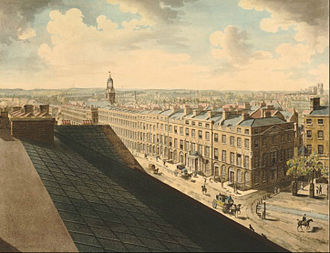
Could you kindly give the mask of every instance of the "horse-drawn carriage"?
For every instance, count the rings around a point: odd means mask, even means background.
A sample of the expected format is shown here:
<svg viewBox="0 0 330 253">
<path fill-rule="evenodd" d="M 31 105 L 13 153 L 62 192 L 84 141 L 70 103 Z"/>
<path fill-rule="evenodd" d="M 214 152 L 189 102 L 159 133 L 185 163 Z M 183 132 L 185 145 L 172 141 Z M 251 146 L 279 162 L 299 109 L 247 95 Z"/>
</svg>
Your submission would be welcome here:
<svg viewBox="0 0 330 253">
<path fill-rule="evenodd" d="M 229 194 L 229 196 L 227 196 L 223 194 L 217 194 L 215 198 L 212 203 L 213 208 L 222 207 L 222 211 L 225 213 L 233 214 L 236 216 L 240 211 L 241 204 L 234 204 L 234 201 Z"/>
</svg>

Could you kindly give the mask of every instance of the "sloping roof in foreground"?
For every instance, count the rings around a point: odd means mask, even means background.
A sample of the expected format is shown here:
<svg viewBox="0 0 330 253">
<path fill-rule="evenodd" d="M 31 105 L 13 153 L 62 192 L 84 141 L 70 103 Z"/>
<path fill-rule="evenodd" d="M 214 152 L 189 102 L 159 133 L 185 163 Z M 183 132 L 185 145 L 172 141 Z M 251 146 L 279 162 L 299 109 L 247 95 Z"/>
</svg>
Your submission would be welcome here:
<svg viewBox="0 0 330 253">
<path fill-rule="evenodd" d="M 104 133 L 110 126 L 57 126 L 55 133 L 58 138 L 52 148 L 24 142 L 24 146 L 49 193 L 79 251 L 210 251 L 284 251 L 284 249 L 254 233 L 242 226 L 165 184 L 155 179 L 141 170 L 129 168 L 117 152 L 113 143 L 109 143 Z"/>
<path fill-rule="evenodd" d="M 67 251 L 74 252 L 78 251 L 57 210 L 28 155 L 25 151 L 24 147 L 20 141 L 16 139 L 3 139 L 0 131 L 0 232 L 0 252 L 5 252 L 18 250 L 24 252 L 63 252 Z"/>
</svg>

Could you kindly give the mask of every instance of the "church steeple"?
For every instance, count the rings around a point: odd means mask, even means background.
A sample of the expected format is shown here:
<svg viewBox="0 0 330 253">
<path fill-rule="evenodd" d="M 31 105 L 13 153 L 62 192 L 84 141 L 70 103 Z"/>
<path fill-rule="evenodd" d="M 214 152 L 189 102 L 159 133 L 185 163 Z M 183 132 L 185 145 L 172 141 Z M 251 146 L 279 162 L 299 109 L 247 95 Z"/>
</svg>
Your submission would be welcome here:
<svg viewBox="0 0 330 253">
<path fill-rule="evenodd" d="M 109 76 L 107 81 L 106 94 L 106 98 L 108 98 L 110 104 L 114 104 L 115 102 L 115 91 L 113 83 L 113 80 L 111 76 L 111 72 L 109 70 Z"/>
</svg>

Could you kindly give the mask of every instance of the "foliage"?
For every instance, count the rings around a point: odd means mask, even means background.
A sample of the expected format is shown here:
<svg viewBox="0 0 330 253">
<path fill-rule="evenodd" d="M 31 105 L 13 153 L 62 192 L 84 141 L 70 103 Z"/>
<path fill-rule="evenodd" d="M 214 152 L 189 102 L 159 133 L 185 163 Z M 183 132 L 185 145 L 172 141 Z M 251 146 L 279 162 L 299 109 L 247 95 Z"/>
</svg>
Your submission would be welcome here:
<svg viewBox="0 0 330 253">
<path fill-rule="evenodd" d="M 301 176 L 305 174 L 307 172 L 304 170 L 306 159 L 305 157 L 295 157 L 295 158 L 288 160 L 286 163 L 288 167 L 288 169 L 286 173 L 287 176 L 292 176 L 296 178 Z"/>
<path fill-rule="evenodd" d="M 317 154 L 314 153 L 306 157 L 300 156 L 302 157 L 296 157 L 287 161 L 288 171 L 287 169 L 286 175 L 295 177 L 296 178 L 302 176 L 306 176 L 310 178 L 311 178 L 317 174 L 312 175 L 314 174 L 312 173 L 320 173 L 323 175 L 328 174 L 328 169 L 323 167 L 324 168 L 320 168 L 318 164 L 319 164 L 319 158 Z"/>
</svg>

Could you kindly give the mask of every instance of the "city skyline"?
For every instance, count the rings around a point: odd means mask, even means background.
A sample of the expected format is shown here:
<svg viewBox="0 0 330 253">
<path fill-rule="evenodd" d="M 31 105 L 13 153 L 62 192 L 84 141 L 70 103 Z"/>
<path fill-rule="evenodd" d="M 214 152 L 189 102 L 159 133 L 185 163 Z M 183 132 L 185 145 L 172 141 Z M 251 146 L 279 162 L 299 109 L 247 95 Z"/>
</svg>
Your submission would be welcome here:
<svg viewBox="0 0 330 253">
<path fill-rule="evenodd" d="M 328 1 L 255 1 L 251 0 L 217 1 L 183 0 L 179 1 L 159 0 L 155 1 L 115 0 L 81 1 L 58 0 L 54 1 L 1 1 L 0 22 L 4 29 L 0 36 L 0 89 L 9 88 L 33 89 L 38 88 L 71 88 L 76 87 L 101 88 L 110 69 L 115 79 L 114 87 L 129 89 L 170 89 L 233 90 L 301 90 L 321 82 L 327 90 L 328 83 Z"/>
</svg>

